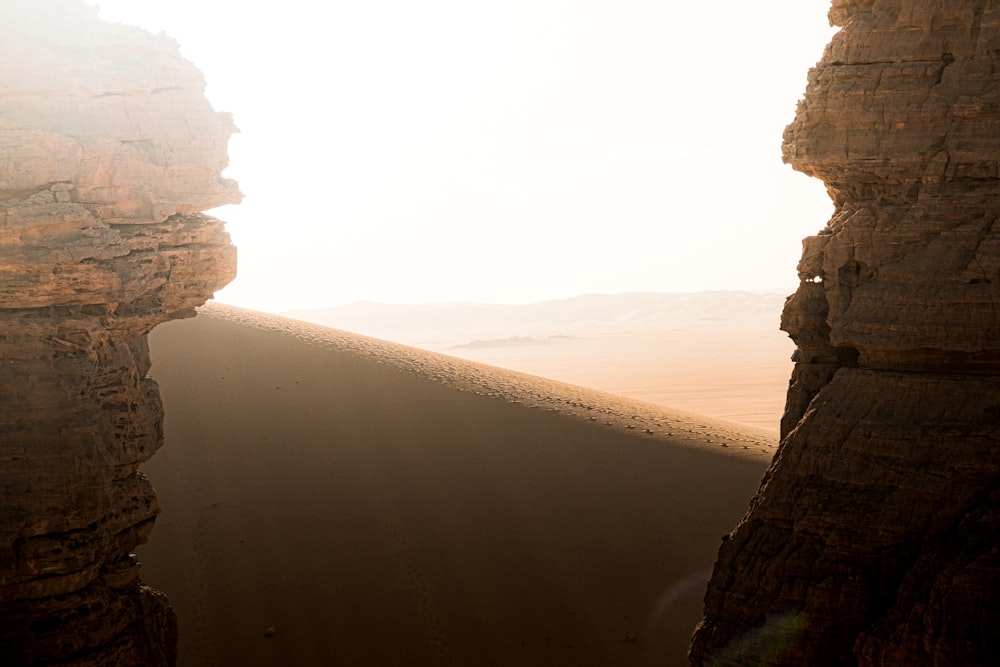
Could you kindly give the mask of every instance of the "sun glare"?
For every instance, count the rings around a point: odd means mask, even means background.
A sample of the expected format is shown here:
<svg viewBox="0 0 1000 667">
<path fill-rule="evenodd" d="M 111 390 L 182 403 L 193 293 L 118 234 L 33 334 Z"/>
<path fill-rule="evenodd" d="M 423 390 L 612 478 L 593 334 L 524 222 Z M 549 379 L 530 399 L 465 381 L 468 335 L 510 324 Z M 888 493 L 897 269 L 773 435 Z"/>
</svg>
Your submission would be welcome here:
<svg viewBox="0 0 1000 667">
<path fill-rule="evenodd" d="M 548 0 L 472 3 L 443 0 L 320 4 L 291 0 L 276 8 L 233 2 L 100 0 L 102 16 L 170 34 L 207 76 L 209 97 L 218 109 L 232 112 L 242 132 L 231 141 L 229 176 L 238 179 L 247 197 L 242 205 L 220 210 L 240 250 L 240 277 L 218 296 L 224 301 L 266 310 L 335 305 L 361 299 L 403 303 L 456 300 L 522 302 L 592 292 L 689 290 L 793 286 L 800 239 L 828 219 L 831 207 L 822 186 L 780 164 L 780 136 L 805 85 L 805 72 L 819 57 L 830 34 L 824 0 L 779 0 L 761 5 L 734 0 L 677 7 L 650 0 L 624 2 Z"/>
</svg>

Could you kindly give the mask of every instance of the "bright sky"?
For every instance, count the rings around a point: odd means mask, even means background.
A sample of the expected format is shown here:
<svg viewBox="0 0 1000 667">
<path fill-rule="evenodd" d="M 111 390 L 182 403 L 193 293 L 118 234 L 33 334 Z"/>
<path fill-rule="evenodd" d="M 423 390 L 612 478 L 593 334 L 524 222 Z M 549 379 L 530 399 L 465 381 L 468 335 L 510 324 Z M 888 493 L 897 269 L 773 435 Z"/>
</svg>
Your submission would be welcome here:
<svg viewBox="0 0 1000 667">
<path fill-rule="evenodd" d="M 229 303 L 270 311 L 339 305 L 359 299 L 405 304 L 459 300 L 518 303 L 597 292 L 794 287 L 801 238 L 822 228 L 833 210 L 821 184 L 780 163 L 781 136 L 805 87 L 807 70 L 818 60 L 831 33 L 826 18 L 829 0 L 720 0 L 679 3 L 650 0 L 290 0 L 262 3 L 228 0 L 86 0 L 101 6 L 103 18 L 165 31 L 179 41 L 183 53 L 206 73 L 209 97 L 217 109 L 232 112 L 242 132 L 231 140 L 229 176 L 239 180 L 246 201 L 212 212 L 226 221 L 240 252 L 239 277 L 217 297 Z"/>
</svg>

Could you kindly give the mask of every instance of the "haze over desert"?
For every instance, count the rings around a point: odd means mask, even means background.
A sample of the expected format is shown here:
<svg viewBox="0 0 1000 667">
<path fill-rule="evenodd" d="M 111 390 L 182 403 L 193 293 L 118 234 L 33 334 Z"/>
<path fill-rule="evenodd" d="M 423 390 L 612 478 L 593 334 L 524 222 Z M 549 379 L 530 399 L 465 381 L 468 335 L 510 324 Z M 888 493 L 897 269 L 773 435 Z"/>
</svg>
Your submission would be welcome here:
<svg viewBox="0 0 1000 667">
<path fill-rule="evenodd" d="M 539 0 L 248 3 L 226 0 L 4 0 L 0 1 L 0 667 L 528 666 L 811 667 L 997 667 L 1000 654 L 1000 3 L 974 0 L 797 0 L 696 2 Z"/>
</svg>

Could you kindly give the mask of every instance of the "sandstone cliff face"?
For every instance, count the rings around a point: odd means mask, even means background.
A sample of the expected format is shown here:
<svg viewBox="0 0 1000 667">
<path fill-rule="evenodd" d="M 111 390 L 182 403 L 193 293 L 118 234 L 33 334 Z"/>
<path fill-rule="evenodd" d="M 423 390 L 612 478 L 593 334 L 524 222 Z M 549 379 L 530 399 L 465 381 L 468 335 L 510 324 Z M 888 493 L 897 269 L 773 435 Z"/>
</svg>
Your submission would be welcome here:
<svg viewBox="0 0 1000 667">
<path fill-rule="evenodd" d="M 176 651 L 176 622 L 164 596 L 141 585 L 133 548 L 147 539 L 158 510 L 152 486 L 137 469 L 162 443 L 162 412 L 157 387 L 145 374 L 150 367 L 145 335 L 159 322 L 189 315 L 235 274 L 235 252 L 221 222 L 199 212 L 241 199 L 234 182 L 220 178 L 233 121 L 208 106 L 201 74 L 180 56 L 175 42 L 137 29 L 103 23 L 82 0 L 21 0 L 0 4 L 0 280 L 0 665 L 171 665 Z"/>
<path fill-rule="evenodd" d="M 1000 3 L 964 0 L 835 0 L 830 21 L 842 27 L 809 77 L 808 90 L 784 138 L 784 157 L 794 168 L 824 180 L 837 208 L 826 229 L 804 241 L 800 289 L 787 301 L 781 324 L 798 345 L 782 428 L 783 442 L 745 518 L 723 545 L 705 598 L 705 618 L 694 635 L 690 659 L 698 665 L 1000 665 L 1000 261 Z"/>
</svg>

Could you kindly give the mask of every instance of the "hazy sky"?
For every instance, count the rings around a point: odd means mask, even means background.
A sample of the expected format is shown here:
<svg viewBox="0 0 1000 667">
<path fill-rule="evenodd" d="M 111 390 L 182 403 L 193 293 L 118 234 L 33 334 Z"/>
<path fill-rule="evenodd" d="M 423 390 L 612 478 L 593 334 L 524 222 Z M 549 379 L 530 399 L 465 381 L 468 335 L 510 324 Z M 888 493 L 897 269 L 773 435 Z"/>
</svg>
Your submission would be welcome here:
<svg viewBox="0 0 1000 667">
<path fill-rule="evenodd" d="M 823 227 L 832 209 L 821 183 L 794 172 L 780 160 L 781 135 L 831 32 L 826 20 L 828 0 L 722 0 L 681 3 L 651 0 L 295 0 L 259 4 L 228 0 L 87 0 L 101 6 L 103 17 L 169 33 L 207 76 L 209 97 L 217 109 L 232 112 L 242 132 L 231 141 L 229 176 L 238 179 L 246 196 L 243 205 L 218 209 L 240 250 L 239 278 L 217 296 L 222 301 L 270 311 L 341 304 L 357 300 L 409 303 L 461 300 L 516 303 L 597 292 L 794 287 L 801 239 Z"/>
</svg>

